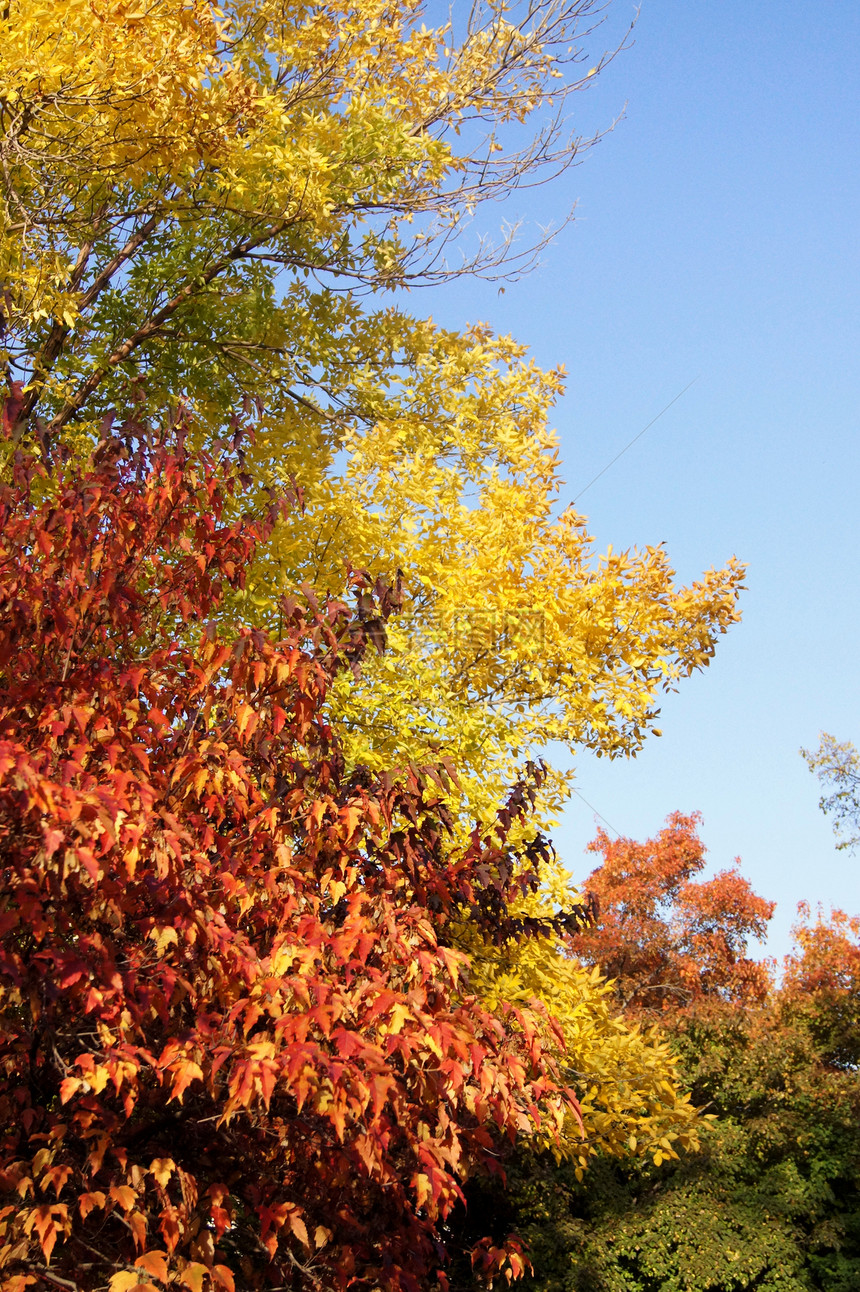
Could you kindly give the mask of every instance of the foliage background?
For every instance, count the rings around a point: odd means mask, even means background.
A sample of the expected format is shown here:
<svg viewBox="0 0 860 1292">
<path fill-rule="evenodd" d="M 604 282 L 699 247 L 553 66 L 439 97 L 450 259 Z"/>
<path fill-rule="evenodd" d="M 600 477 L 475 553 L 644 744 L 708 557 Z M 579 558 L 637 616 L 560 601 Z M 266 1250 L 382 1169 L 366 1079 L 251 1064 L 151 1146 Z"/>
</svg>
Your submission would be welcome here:
<svg viewBox="0 0 860 1292">
<path fill-rule="evenodd" d="M 517 1228 L 527 1240 L 533 1265 L 531 1288 L 551 1292 L 850 1292 L 860 1279 L 860 945 L 860 918 L 803 908 L 794 931 L 794 948 L 781 967 L 751 961 L 746 954 L 750 938 L 773 911 L 736 869 L 704 881 L 696 818 L 672 814 L 658 835 L 642 843 L 599 835 L 591 850 L 602 859 L 587 881 L 603 907 L 601 923 L 577 938 L 582 957 L 613 975 L 615 1000 L 645 1028 L 656 1022 L 680 1060 L 680 1071 L 700 1112 L 702 1152 L 695 1154 L 654 1153 L 650 1160 L 598 1157 L 582 1181 L 569 1163 L 521 1150 L 509 1172 L 510 1190 L 473 1185 L 464 1226 Z"/>
</svg>

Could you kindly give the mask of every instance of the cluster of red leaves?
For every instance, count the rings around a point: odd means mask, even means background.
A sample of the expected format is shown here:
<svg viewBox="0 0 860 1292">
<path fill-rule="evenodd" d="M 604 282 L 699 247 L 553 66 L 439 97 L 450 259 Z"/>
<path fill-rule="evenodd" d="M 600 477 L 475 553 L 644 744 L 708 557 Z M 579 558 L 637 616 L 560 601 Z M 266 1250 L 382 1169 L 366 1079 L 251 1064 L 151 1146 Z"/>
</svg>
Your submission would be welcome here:
<svg viewBox="0 0 860 1292">
<path fill-rule="evenodd" d="M 776 905 L 756 895 L 737 868 L 728 869 L 705 881 L 694 878 L 705 867 L 705 848 L 696 831 L 702 817 L 673 813 L 657 836 L 642 843 L 621 837 L 613 841 L 600 829 L 588 849 L 602 856 L 602 863 L 589 875 L 585 886 L 600 904 L 600 924 L 582 931 L 576 940 L 577 953 L 585 962 L 598 965 L 615 983 L 621 1007 L 632 1012 L 674 1010 L 708 997 L 737 1002 L 761 1001 L 766 996 L 770 980 L 767 965 L 747 955 L 748 939 L 763 937 Z"/>
<path fill-rule="evenodd" d="M 53 483 L 49 502 L 33 502 L 26 462 L 0 500 L 0 1289 L 17 1292 L 32 1284 L 115 1292 L 167 1283 L 192 1290 L 337 1287 L 418 1288 L 443 1279 L 440 1228 L 468 1172 L 496 1164 L 500 1146 L 542 1119 L 578 1110 L 572 1093 L 559 1087 L 544 1042 L 553 1025 L 535 1012 L 489 1015 L 469 993 L 466 958 L 445 943 L 451 918 L 500 921 L 530 866 L 506 867 L 505 821 L 457 854 L 447 838 L 445 812 L 431 778 L 414 770 L 380 777 L 345 768 L 325 716 L 326 694 L 337 669 L 357 665 L 368 640 L 380 636 L 380 596 L 361 586 L 359 609 L 284 601 L 281 640 L 251 630 L 220 633 L 213 619 L 253 556 L 261 525 L 227 521 L 225 495 L 210 464 L 161 453 L 142 474 L 108 443 L 90 474 Z M 515 1247 L 477 1253 L 478 1265 L 515 1272 L 522 1263 Z M 528 806 L 521 794 L 510 819 Z"/>
</svg>

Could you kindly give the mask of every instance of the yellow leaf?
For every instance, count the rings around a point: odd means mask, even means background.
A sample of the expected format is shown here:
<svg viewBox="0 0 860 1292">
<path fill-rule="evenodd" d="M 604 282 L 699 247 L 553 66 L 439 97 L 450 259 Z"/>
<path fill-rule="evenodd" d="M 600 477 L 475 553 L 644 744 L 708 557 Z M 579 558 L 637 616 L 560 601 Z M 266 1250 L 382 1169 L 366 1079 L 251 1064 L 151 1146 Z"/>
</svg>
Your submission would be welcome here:
<svg viewBox="0 0 860 1292">
<path fill-rule="evenodd" d="M 180 1273 L 179 1278 L 182 1285 L 188 1287 L 193 1292 L 203 1292 L 204 1281 L 209 1272 L 208 1267 L 198 1262 L 189 1262 Z"/>
<path fill-rule="evenodd" d="M 417 1173 L 414 1180 L 414 1185 L 416 1196 L 416 1206 L 420 1208 L 424 1207 L 427 1201 L 432 1198 L 432 1186 L 429 1177 L 424 1173 Z"/>
<path fill-rule="evenodd" d="M 110 1292 L 151 1292 L 151 1284 L 141 1282 L 139 1276 L 132 1271 L 122 1270 L 112 1276 L 109 1282 Z"/>
<path fill-rule="evenodd" d="M 157 953 L 159 957 L 163 956 L 168 946 L 172 944 L 178 944 L 178 935 L 174 927 L 169 927 L 156 928 L 152 929 L 149 935 L 151 939 L 155 940 Z"/>
<path fill-rule="evenodd" d="M 87 1079 L 94 1093 L 98 1094 L 104 1089 L 109 1079 L 110 1074 L 109 1069 L 106 1065 L 99 1065 L 88 1075 Z"/>
<path fill-rule="evenodd" d="M 176 1171 L 176 1165 L 172 1158 L 157 1158 L 151 1162 L 149 1170 L 162 1188 L 166 1188 L 171 1176 Z"/>
<path fill-rule="evenodd" d="M 404 1004 L 397 1002 L 392 1009 L 387 1026 L 388 1031 L 392 1034 L 398 1034 L 402 1029 L 406 1020 L 411 1017 L 410 1012 Z"/>
</svg>

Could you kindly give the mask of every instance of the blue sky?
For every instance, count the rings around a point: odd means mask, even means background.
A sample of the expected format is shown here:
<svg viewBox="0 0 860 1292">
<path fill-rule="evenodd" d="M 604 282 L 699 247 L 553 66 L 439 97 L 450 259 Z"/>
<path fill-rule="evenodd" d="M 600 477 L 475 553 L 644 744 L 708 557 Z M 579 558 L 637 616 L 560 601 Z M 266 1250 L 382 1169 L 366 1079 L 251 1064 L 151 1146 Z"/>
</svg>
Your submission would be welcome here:
<svg viewBox="0 0 860 1292">
<path fill-rule="evenodd" d="M 583 131 L 607 124 L 624 108 L 625 120 L 562 179 L 501 213 L 541 222 L 558 219 L 575 199 L 578 217 L 543 256 L 541 268 L 500 295 L 496 286 L 467 282 L 418 295 L 412 306 L 450 325 L 482 319 L 530 344 L 539 362 L 566 365 L 570 384 L 556 417 L 571 498 L 694 377 L 694 385 L 580 501 L 600 548 L 664 542 L 685 581 L 735 553 L 750 564 L 743 622 L 721 644 L 711 668 L 686 683 L 663 707 L 662 735 L 633 762 L 578 759 L 578 790 L 619 832 L 639 838 L 654 834 L 670 811 L 700 809 L 713 868 L 730 865 L 737 854 L 758 891 L 779 902 L 767 951 L 783 954 L 799 899 L 860 911 L 860 860 L 835 850 L 830 826 L 818 810 L 818 786 L 797 752 L 823 729 L 860 742 L 858 487 L 860 460 L 860 71 L 860 7 L 855 0 L 767 3 L 644 0 L 631 47 L 577 100 Z M 594 832 L 593 812 L 575 797 L 555 841 L 576 876 L 589 868 L 583 848 Z M 607 25 L 588 47 L 607 46 L 633 15 L 633 6 L 614 0 Z M 490 206 L 478 218 L 490 230 L 501 214 Z"/>
</svg>

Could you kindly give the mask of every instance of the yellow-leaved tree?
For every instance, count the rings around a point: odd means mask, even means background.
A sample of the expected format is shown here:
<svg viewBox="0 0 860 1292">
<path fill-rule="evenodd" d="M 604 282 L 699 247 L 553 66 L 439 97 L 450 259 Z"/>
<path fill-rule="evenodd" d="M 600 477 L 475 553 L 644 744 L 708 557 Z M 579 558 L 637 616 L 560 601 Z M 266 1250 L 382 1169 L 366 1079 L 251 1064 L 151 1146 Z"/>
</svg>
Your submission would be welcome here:
<svg viewBox="0 0 860 1292">
<path fill-rule="evenodd" d="M 742 571 L 735 561 L 679 588 L 663 547 L 597 556 L 580 514 L 558 508 L 559 461 L 549 416 L 563 373 L 539 371 L 520 344 L 479 324 L 455 333 L 409 313 L 406 288 L 469 272 L 505 276 L 528 264 L 506 240 L 460 254 L 458 236 L 480 203 L 564 170 L 583 147 L 568 125 L 568 108 L 611 54 L 582 61 L 603 7 L 599 0 L 478 0 L 448 8 L 404 0 L 8 0 L 0 12 L 0 304 L 7 445 L 35 431 L 47 460 L 86 454 L 101 436 L 131 437 L 182 406 L 200 438 L 243 460 L 252 498 L 295 484 L 303 509 L 278 525 L 233 613 L 276 628 L 280 596 L 299 585 L 340 594 L 350 565 L 404 581 L 407 609 L 389 632 L 389 650 L 337 696 L 337 715 L 349 758 L 377 768 L 450 759 L 458 771 L 462 816 L 489 821 L 524 759 L 552 741 L 613 755 L 635 753 L 657 715 L 660 691 L 709 661 L 719 635 L 734 622 Z M 472 945 L 476 982 L 490 999 L 541 995 L 564 1025 L 593 1143 L 619 1146 L 636 1118 L 642 1147 L 690 1131 L 690 1114 L 671 1084 L 671 1064 L 658 1043 L 611 1018 L 600 983 L 577 967 L 564 943 L 547 941 L 517 953 Z M 550 866 L 541 909 L 577 900 L 561 867 Z M 555 771 L 544 784 L 541 811 L 548 822 L 563 797 L 565 777 Z M 135 414 L 114 424 L 115 409 Z"/>
</svg>

